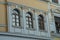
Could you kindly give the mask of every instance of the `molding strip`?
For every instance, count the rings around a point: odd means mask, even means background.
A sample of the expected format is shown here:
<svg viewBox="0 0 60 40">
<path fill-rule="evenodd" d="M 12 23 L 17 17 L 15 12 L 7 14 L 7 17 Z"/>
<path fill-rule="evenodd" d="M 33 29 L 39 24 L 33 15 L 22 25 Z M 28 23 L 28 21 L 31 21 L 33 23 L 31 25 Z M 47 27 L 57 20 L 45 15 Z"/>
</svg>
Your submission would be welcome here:
<svg viewBox="0 0 60 40">
<path fill-rule="evenodd" d="M 5 36 L 16 37 L 28 38 L 33 39 L 43 39 L 50 40 L 52 38 L 48 37 L 45 37 L 33 35 L 25 34 L 18 33 L 14 33 L 4 32 L 0 32 L 0 36 Z"/>
<path fill-rule="evenodd" d="M 0 27 L 6 27 L 8 25 L 4 24 L 0 24 Z"/>
<path fill-rule="evenodd" d="M 0 4 L 7 4 L 7 2 L 0 2 Z"/>
</svg>

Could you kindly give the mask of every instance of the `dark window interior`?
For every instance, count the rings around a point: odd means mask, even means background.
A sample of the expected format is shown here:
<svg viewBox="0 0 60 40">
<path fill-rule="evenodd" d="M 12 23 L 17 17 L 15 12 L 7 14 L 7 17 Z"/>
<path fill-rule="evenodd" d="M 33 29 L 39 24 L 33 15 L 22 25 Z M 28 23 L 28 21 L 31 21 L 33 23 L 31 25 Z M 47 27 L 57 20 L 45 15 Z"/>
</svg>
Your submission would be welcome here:
<svg viewBox="0 0 60 40">
<path fill-rule="evenodd" d="M 56 31 L 58 33 L 60 33 L 60 17 L 55 17 L 57 16 L 54 17 L 55 19 Z"/>
<path fill-rule="evenodd" d="M 38 18 L 39 28 L 40 30 L 44 30 L 44 19 L 43 15 L 39 15 Z"/>
<path fill-rule="evenodd" d="M 58 3 L 58 0 L 51 0 L 53 1 L 51 2 Z"/>
</svg>

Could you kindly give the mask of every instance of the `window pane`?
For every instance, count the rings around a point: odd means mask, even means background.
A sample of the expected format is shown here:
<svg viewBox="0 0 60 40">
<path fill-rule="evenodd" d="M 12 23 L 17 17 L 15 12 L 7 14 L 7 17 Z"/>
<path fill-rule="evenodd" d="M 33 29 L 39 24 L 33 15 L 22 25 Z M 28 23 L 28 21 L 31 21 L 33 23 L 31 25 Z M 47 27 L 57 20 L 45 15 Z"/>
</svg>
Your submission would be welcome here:
<svg viewBox="0 0 60 40">
<path fill-rule="evenodd" d="M 13 23 L 13 26 L 15 26 L 15 23 Z"/>
<path fill-rule="evenodd" d="M 28 22 L 25 23 L 28 24 Z"/>
<path fill-rule="evenodd" d="M 19 23 L 17 23 L 17 26 L 19 26 Z"/>
<path fill-rule="evenodd" d="M 29 21 L 31 21 L 31 18 L 29 18 Z"/>
<path fill-rule="evenodd" d="M 17 20 L 16 18 L 16 22 L 19 22 L 18 18 Z"/>
<path fill-rule="evenodd" d="M 12 15 L 13 18 L 15 18 L 15 15 Z"/>
<path fill-rule="evenodd" d="M 15 19 L 12 20 L 15 21 Z"/>
<path fill-rule="evenodd" d="M 29 24 L 32 25 L 31 21 Z"/>
<path fill-rule="evenodd" d="M 58 17 L 54 16 L 55 22 L 56 29 L 57 33 L 60 33 L 60 17 Z"/>
<path fill-rule="evenodd" d="M 19 18 L 19 16 L 16 16 L 16 18 Z"/>
<path fill-rule="evenodd" d="M 28 18 L 25 19 L 28 20 Z"/>
</svg>

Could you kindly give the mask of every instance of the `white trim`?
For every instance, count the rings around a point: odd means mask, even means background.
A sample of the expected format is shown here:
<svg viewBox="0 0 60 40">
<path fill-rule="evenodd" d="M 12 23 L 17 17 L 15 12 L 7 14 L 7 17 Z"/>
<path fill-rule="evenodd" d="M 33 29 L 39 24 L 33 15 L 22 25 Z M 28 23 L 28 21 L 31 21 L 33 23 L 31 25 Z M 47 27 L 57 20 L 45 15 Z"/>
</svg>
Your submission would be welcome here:
<svg viewBox="0 0 60 40">
<path fill-rule="evenodd" d="M 8 32 L 10 32 L 11 28 L 10 30 L 11 24 L 11 19 L 12 21 L 11 16 L 11 9 L 10 5 L 7 5 L 7 13 L 8 25 Z"/>
<path fill-rule="evenodd" d="M 54 16 L 60 17 L 60 14 L 56 13 L 52 13 L 54 14 Z"/>
<path fill-rule="evenodd" d="M 35 14 L 35 29 L 38 29 L 35 31 L 39 31 L 38 24 L 38 16 L 36 12 Z"/>
<path fill-rule="evenodd" d="M 7 27 L 7 25 L 5 24 L 0 24 L 0 27 Z"/>
<path fill-rule="evenodd" d="M 58 4 L 60 4 L 60 0 L 58 0 Z"/>
<path fill-rule="evenodd" d="M 24 24 L 23 15 L 23 10 L 20 10 L 20 17 L 21 23 L 20 23 L 22 28 L 24 28 Z"/>
<path fill-rule="evenodd" d="M 26 13 L 24 9 L 23 11 L 23 24 L 25 30 L 26 28 Z"/>
<path fill-rule="evenodd" d="M 15 8 L 18 8 L 18 5 L 16 5 Z"/>
<path fill-rule="evenodd" d="M 50 19 L 49 21 L 50 17 L 50 14 L 51 13 L 47 12 L 48 16 L 47 14 L 47 24 L 48 28 L 47 26 L 48 32 L 48 34 L 50 38 Z"/>
<path fill-rule="evenodd" d="M 23 37 L 28 38 L 39 39 L 48 39 L 48 40 L 52 38 L 48 37 L 46 37 L 33 35 L 26 34 L 16 33 L 12 33 L 0 32 L 1 37 L 2 36 L 6 36 L 17 37 Z M 1 36 L 1 34 L 2 34 L 2 35 Z"/>
<path fill-rule="evenodd" d="M 53 18 L 54 30 L 55 34 L 56 32 L 55 21 L 54 16 L 53 14 Z"/>
</svg>

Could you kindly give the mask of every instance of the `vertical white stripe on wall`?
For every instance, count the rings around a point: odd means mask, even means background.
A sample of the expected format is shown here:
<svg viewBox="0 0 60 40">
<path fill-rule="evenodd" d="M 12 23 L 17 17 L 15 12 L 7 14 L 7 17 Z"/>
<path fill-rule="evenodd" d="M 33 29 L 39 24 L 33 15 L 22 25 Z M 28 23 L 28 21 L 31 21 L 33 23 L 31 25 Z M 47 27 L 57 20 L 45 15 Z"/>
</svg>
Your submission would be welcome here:
<svg viewBox="0 0 60 40">
<path fill-rule="evenodd" d="M 21 23 L 20 23 L 22 28 L 24 28 L 24 27 L 23 24 L 24 26 L 23 21 L 24 23 L 23 16 L 23 10 L 20 10 L 20 17 Z"/>
<path fill-rule="evenodd" d="M 37 32 L 39 30 L 38 25 L 38 16 L 36 12 L 35 15 L 35 28 Z"/>
<path fill-rule="evenodd" d="M 52 19 L 53 17 L 52 21 L 53 25 L 52 23 L 53 26 L 52 25 L 51 29 L 53 29 L 54 33 L 56 33 L 56 29 L 55 22 L 54 15 L 52 15 Z M 52 27 L 53 27 L 53 28 L 52 28 Z"/>
<path fill-rule="evenodd" d="M 48 19 L 47 21 L 47 16 L 48 15 L 44 16 L 44 26 L 46 31 L 48 31 L 48 24 L 47 26 L 48 22 L 47 23 Z"/>
<path fill-rule="evenodd" d="M 26 13 L 23 9 L 23 24 L 25 30 L 26 28 Z"/>
<path fill-rule="evenodd" d="M 52 0 L 49 1 L 52 2 Z"/>
<path fill-rule="evenodd" d="M 10 5 L 7 6 L 7 11 L 8 23 L 8 32 L 11 32 L 15 30 L 12 28 L 12 10 Z"/>
<path fill-rule="evenodd" d="M 32 17 L 33 22 L 33 26 L 36 31 L 36 20 L 35 13 L 32 13 L 33 17 L 32 15 L 33 19 Z"/>
<path fill-rule="evenodd" d="M 9 29 L 10 25 L 10 21 L 9 19 L 10 17 L 10 13 L 9 15 L 10 11 L 10 8 L 8 4 L 7 6 L 7 14 L 8 26 L 8 32 L 10 32 L 10 27 Z"/>
<path fill-rule="evenodd" d="M 58 4 L 60 4 L 60 0 L 58 0 Z"/>
<path fill-rule="evenodd" d="M 47 12 L 47 26 L 48 36 L 50 36 L 50 27 L 49 16 L 49 12 Z"/>
<path fill-rule="evenodd" d="M 18 5 L 16 5 L 15 8 L 18 8 Z"/>
</svg>

